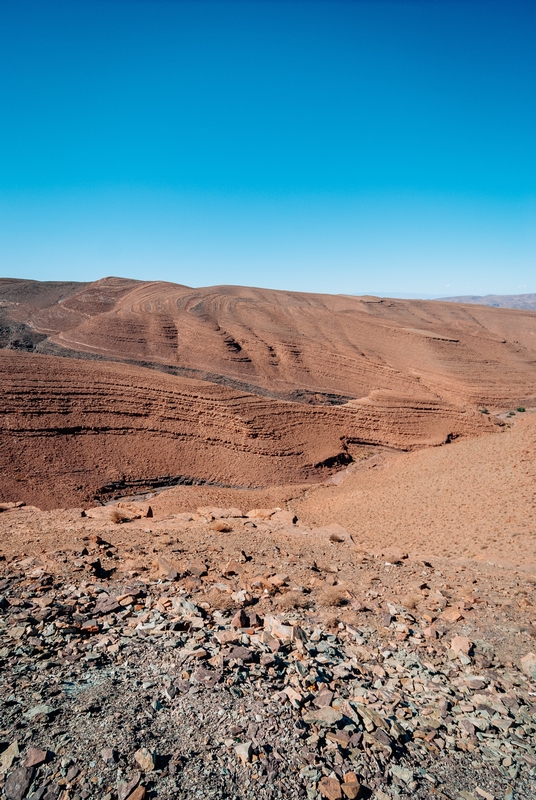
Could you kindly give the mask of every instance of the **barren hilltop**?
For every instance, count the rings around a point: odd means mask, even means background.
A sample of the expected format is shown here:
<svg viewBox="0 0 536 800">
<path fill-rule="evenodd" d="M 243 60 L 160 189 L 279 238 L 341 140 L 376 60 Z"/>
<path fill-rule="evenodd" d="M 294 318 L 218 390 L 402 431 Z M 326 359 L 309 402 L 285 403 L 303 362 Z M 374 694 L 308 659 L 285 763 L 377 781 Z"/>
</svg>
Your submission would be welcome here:
<svg viewBox="0 0 536 800">
<path fill-rule="evenodd" d="M 0 279 L 0 791 L 5 800 L 132 800 L 204 797 L 244 800 L 428 800 L 526 800 L 536 795 L 536 609 L 533 601 L 536 578 L 536 312 L 446 302 L 321 295 L 226 286 L 195 289 L 173 284 L 108 278 L 92 283 L 47 283 Z"/>
<path fill-rule="evenodd" d="M 254 488 L 322 480 L 374 447 L 410 450 L 491 432 L 503 423 L 492 413 L 535 402 L 536 314 L 434 302 L 306 294 L 237 287 L 190 288 L 173 284 L 109 278 L 89 284 L 0 280 L 0 364 L 4 378 L 0 409 L 4 422 L 0 436 L 1 499 L 17 498 L 47 508 L 85 502 L 118 492 L 180 482 Z"/>
</svg>

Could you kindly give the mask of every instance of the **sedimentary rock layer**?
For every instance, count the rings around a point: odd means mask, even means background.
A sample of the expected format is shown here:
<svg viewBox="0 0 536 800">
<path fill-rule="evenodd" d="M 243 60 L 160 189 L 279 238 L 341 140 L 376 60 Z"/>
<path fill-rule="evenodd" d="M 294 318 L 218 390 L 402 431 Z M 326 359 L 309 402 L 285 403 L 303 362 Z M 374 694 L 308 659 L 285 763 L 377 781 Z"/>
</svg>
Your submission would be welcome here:
<svg viewBox="0 0 536 800">
<path fill-rule="evenodd" d="M 26 325 L 27 349 L 54 354 L 132 362 L 253 392 L 314 404 L 344 403 L 351 399 L 367 397 L 376 390 L 446 400 L 457 405 L 475 407 L 482 403 L 498 409 L 536 396 L 536 313 L 447 303 L 284 292 L 243 287 L 214 287 L 194 289 L 174 284 L 109 278 L 90 284 L 60 286 L 20 281 L 0 280 L 0 296 L 4 346 L 24 347 L 24 335 L 11 329 Z"/>
<path fill-rule="evenodd" d="M 172 376 L 118 363 L 95 362 L 0 350 L 0 369 L 2 376 L 0 448 L 1 500 L 20 499 L 46 508 L 86 501 L 95 496 L 113 494 L 113 484 L 125 490 L 174 482 L 205 482 L 222 485 L 252 487 L 321 480 L 376 445 L 409 450 L 491 430 L 498 423 L 485 415 L 432 400 L 379 393 L 371 400 L 330 407 L 305 405 L 244 393 L 219 385 Z"/>
<path fill-rule="evenodd" d="M 0 447 L 1 500 L 23 500 L 47 507 L 179 482 L 248 487 L 319 481 L 375 446 L 409 450 L 491 431 L 502 422 L 481 410 L 497 411 L 536 402 L 536 313 L 434 302 L 307 294 L 238 287 L 190 288 L 174 284 L 109 278 L 88 284 L 0 280 L 0 369 L 2 378 Z"/>
</svg>

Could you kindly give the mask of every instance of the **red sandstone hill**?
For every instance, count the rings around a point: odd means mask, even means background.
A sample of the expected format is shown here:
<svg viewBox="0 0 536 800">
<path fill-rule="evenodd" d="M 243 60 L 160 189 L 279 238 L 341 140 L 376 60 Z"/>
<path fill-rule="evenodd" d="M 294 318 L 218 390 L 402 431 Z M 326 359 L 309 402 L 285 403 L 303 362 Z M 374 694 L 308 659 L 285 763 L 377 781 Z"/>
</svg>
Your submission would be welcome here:
<svg viewBox="0 0 536 800">
<path fill-rule="evenodd" d="M 238 287 L 190 288 L 174 284 L 109 278 L 87 284 L 0 280 L 0 367 L 2 374 L 0 448 L 1 500 L 22 499 L 46 507 L 70 504 L 136 487 L 181 480 L 247 487 L 317 481 L 376 445 L 409 450 L 491 431 L 501 424 L 494 416 L 480 413 L 482 407 L 496 412 L 521 404 L 531 405 L 536 397 L 536 313 L 447 303 L 297 293 Z"/>
</svg>

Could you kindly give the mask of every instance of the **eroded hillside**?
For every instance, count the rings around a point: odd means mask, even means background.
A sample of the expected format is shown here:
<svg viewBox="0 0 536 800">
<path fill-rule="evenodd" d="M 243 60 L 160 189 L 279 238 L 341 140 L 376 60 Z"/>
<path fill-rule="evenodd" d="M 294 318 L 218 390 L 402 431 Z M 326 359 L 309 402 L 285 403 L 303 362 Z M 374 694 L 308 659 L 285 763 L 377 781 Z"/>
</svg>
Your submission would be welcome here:
<svg viewBox="0 0 536 800">
<path fill-rule="evenodd" d="M 0 368 L 2 372 L 1 499 L 21 499 L 48 508 L 174 482 L 250 487 L 317 482 L 376 447 L 410 450 L 489 432 L 503 423 L 492 414 L 536 399 L 536 313 L 436 302 L 306 294 L 238 287 L 189 288 L 181 285 L 109 278 L 89 284 L 0 280 Z"/>
</svg>

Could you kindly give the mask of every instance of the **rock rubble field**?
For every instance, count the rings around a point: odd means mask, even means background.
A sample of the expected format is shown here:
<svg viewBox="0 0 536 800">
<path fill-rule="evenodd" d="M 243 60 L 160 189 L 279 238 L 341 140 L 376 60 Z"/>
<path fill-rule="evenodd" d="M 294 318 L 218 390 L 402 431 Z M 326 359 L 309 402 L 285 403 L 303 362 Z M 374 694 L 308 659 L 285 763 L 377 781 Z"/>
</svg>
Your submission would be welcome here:
<svg viewBox="0 0 536 800">
<path fill-rule="evenodd" d="M 127 502 L 99 508 L 48 512 L 23 507 L 8 507 L 0 516 L 4 554 L 0 566 L 0 786 L 7 800 L 186 798 L 351 798 L 531 798 L 536 791 L 536 610 L 532 602 L 536 575 L 520 570 L 498 571 L 493 564 L 453 558 L 429 561 L 393 547 L 375 555 L 357 548 L 347 530 L 335 523 L 316 529 L 301 524 L 293 512 L 279 508 L 251 510 L 207 507 L 158 518 L 148 502 Z M 58 530 L 65 543 L 57 550 Z"/>
</svg>

